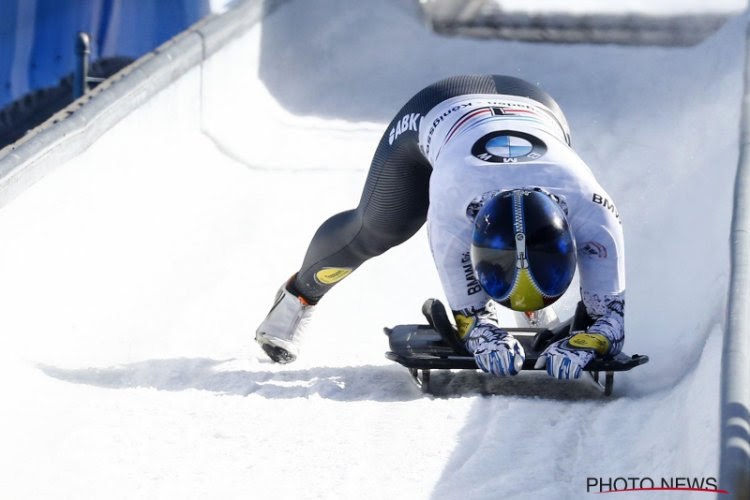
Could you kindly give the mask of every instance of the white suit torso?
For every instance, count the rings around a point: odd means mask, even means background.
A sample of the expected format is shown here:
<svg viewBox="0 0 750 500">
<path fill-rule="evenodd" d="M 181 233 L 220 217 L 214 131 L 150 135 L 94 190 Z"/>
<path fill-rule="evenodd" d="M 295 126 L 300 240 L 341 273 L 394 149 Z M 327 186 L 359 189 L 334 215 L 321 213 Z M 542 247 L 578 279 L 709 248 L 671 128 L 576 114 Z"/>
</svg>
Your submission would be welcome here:
<svg viewBox="0 0 750 500">
<path fill-rule="evenodd" d="M 624 245 L 621 223 L 612 199 L 599 184 L 588 167 L 567 143 L 568 129 L 564 116 L 556 114 L 537 101 L 517 96 L 475 94 L 458 96 L 441 102 L 421 119 L 419 127 L 419 148 L 433 168 L 430 180 L 430 203 L 427 218 L 431 249 L 444 290 L 452 310 L 457 311 L 483 307 L 489 298 L 479 286 L 471 267 L 469 256 L 472 231 L 471 209 L 494 192 L 517 188 L 539 187 L 557 196 L 565 210 L 576 241 L 581 294 L 590 314 L 604 317 L 610 307 L 618 308 L 621 319 L 625 286 Z"/>
</svg>

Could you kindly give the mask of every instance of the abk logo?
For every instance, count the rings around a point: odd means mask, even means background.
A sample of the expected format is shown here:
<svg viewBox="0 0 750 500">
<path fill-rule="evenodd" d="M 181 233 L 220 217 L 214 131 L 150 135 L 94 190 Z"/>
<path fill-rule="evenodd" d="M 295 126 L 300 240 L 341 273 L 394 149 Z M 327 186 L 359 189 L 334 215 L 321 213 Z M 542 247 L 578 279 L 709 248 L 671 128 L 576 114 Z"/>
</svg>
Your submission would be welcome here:
<svg viewBox="0 0 750 500">
<path fill-rule="evenodd" d="M 389 134 L 389 145 L 392 145 L 395 140 L 403 133 L 409 131 L 418 131 L 421 115 L 418 113 L 412 113 L 403 116 L 396 124 L 396 126 L 392 128 Z"/>
</svg>

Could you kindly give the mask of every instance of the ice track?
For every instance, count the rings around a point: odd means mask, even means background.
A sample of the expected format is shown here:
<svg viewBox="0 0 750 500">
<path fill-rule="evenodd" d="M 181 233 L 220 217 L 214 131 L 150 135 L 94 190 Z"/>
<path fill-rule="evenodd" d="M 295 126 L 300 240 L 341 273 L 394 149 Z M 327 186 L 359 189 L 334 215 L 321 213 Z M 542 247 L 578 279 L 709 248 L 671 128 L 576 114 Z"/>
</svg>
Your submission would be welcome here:
<svg viewBox="0 0 750 500">
<path fill-rule="evenodd" d="M 731 189 L 736 165 L 743 42 L 742 22 L 734 21 L 698 47 L 673 49 L 535 45 L 442 38 L 429 34 L 401 1 L 374 3 L 325 0 L 312 10 L 292 1 L 129 116 L 78 157 L 59 168 L 0 211 L 1 390 L 4 397 L 0 425 L 0 497 L 33 498 L 583 498 L 588 476 L 717 476 L 719 367 L 727 279 Z M 326 217 L 356 205 L 371 155 L 386 123 L 413 92 L 444 75 L 466 73 L 501 72 L 537 82 L 557 98 L 571 122 L 574 145 L 616 201 L 625 227 L 628 278 L 626 350 L 650 354 L 651 363 L 616 380 L 615 397 L 606 402 L 586 387 L 553 382 L 533 374 L 508 381 L 487 381 L 462 373 L 440 398 L 422 397 L 403 370 L 382 358 L 387 345 L 381 326 L 419 321 L 422 299 L 441 294 L 424 233 L 365 265 L 329 294 L 319 309 L 297 364 L 282 367 L 267 362 L 251 338 L 280 284 L 299 265 L 310 237 Z M 563 314 L 573 312 L 574 294 L 563 302 Z"/>
</svg>

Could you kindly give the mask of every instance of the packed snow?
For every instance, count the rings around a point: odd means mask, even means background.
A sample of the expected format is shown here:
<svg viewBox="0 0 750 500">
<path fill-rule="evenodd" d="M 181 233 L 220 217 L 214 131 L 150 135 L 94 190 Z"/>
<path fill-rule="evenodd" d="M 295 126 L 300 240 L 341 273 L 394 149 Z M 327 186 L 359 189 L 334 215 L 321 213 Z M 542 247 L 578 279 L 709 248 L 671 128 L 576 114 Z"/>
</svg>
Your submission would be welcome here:
<svg viewBox="0 0 750 500">
<path fill-rule="evenodd" d="M 584 498 L 589 476 L 717 476 L 719 365 L 726 302 L 732 186 L 737 160 L 745 19 L 735 19 L 695 48 L 561 46 L 439 37 L 424 29 L 412 5 L 396 0 L 381 2 L 324 0 L 309 8 L 301 0 L 283 4 L 264 21 L 136 110 L 90 147 L 0 210 L 0 328 L 5 340 L 0 357 L 0 383 L 5 405 L 0 417 L 0 497 L 28 498 Z M 616 378 L 614 397 L 606 399 L 585 382 L 555 382 L 539 372 L 495 381 L 478 373 L 437 374 L 441 397 L 422 396 L 405 370 L 382 357 L 388 345 L 381 327 L 419 321 L 422 300 L 442 296 L 424 231 L 361 268 L 331 291 L 317 310 L 297 363 L 282 366 L 270 363 L 251 339 L 277 288 L 300 264 L 310 238 L 324 218 L 357 204 L 369 161 L 387 121 L 416 90 L 448 74 L 493 72 L 518 76 L 539 84 L 559 101 L 571 125 L 574 146 L 615 200 L 625 228 L 627 260 L 627 351 L 649 354 L 651 363 Z M 571 314 L 577 298 L 574 284 L 558 308 L 561 315 Z"/>
</svg>

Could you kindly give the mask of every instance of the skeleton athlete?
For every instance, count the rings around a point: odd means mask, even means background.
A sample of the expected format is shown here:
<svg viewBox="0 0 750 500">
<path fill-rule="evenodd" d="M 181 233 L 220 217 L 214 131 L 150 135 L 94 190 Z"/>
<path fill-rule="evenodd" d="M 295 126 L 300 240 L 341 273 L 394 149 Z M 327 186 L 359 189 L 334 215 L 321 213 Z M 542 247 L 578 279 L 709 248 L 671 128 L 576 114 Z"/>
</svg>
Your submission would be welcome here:
<svg viewBox="0 0 750 500">
<path fill-rule="evenodd" d="M 494 303 L 516 310 L 518 318 L 545 327 L 558 320 L 550 305 L 564 293 L 578 268 L 581 298 L 593 323 L 587 328 L 549 346 L 536 362 L 555 378 L 578 378 L 583 368 L 593 357 L 615 355 L 623 348 L 625 275 L 622 226 L 611 198 L 571 147 L 568 124 L 558 104 L 537 86 L 513 77 L 493 75 L 468 75 L 449 78 L 432 84 L 412 97 L 388 126 L 375 152 L 359 206 L 325 220 L 311 241 L 301 268 L 279 289 L 273 307 L 256 332 L 256 340 L 273 361 L 288 363 L 297 358 L 299 335 L 325 294 L 364 262 L 407 240 L 427 221 L 433 257 L 460 336 L 482 370 L 498 376 L 516 375 L 526 359 L 521 344 L 497 324 Z"/>
</svg>

